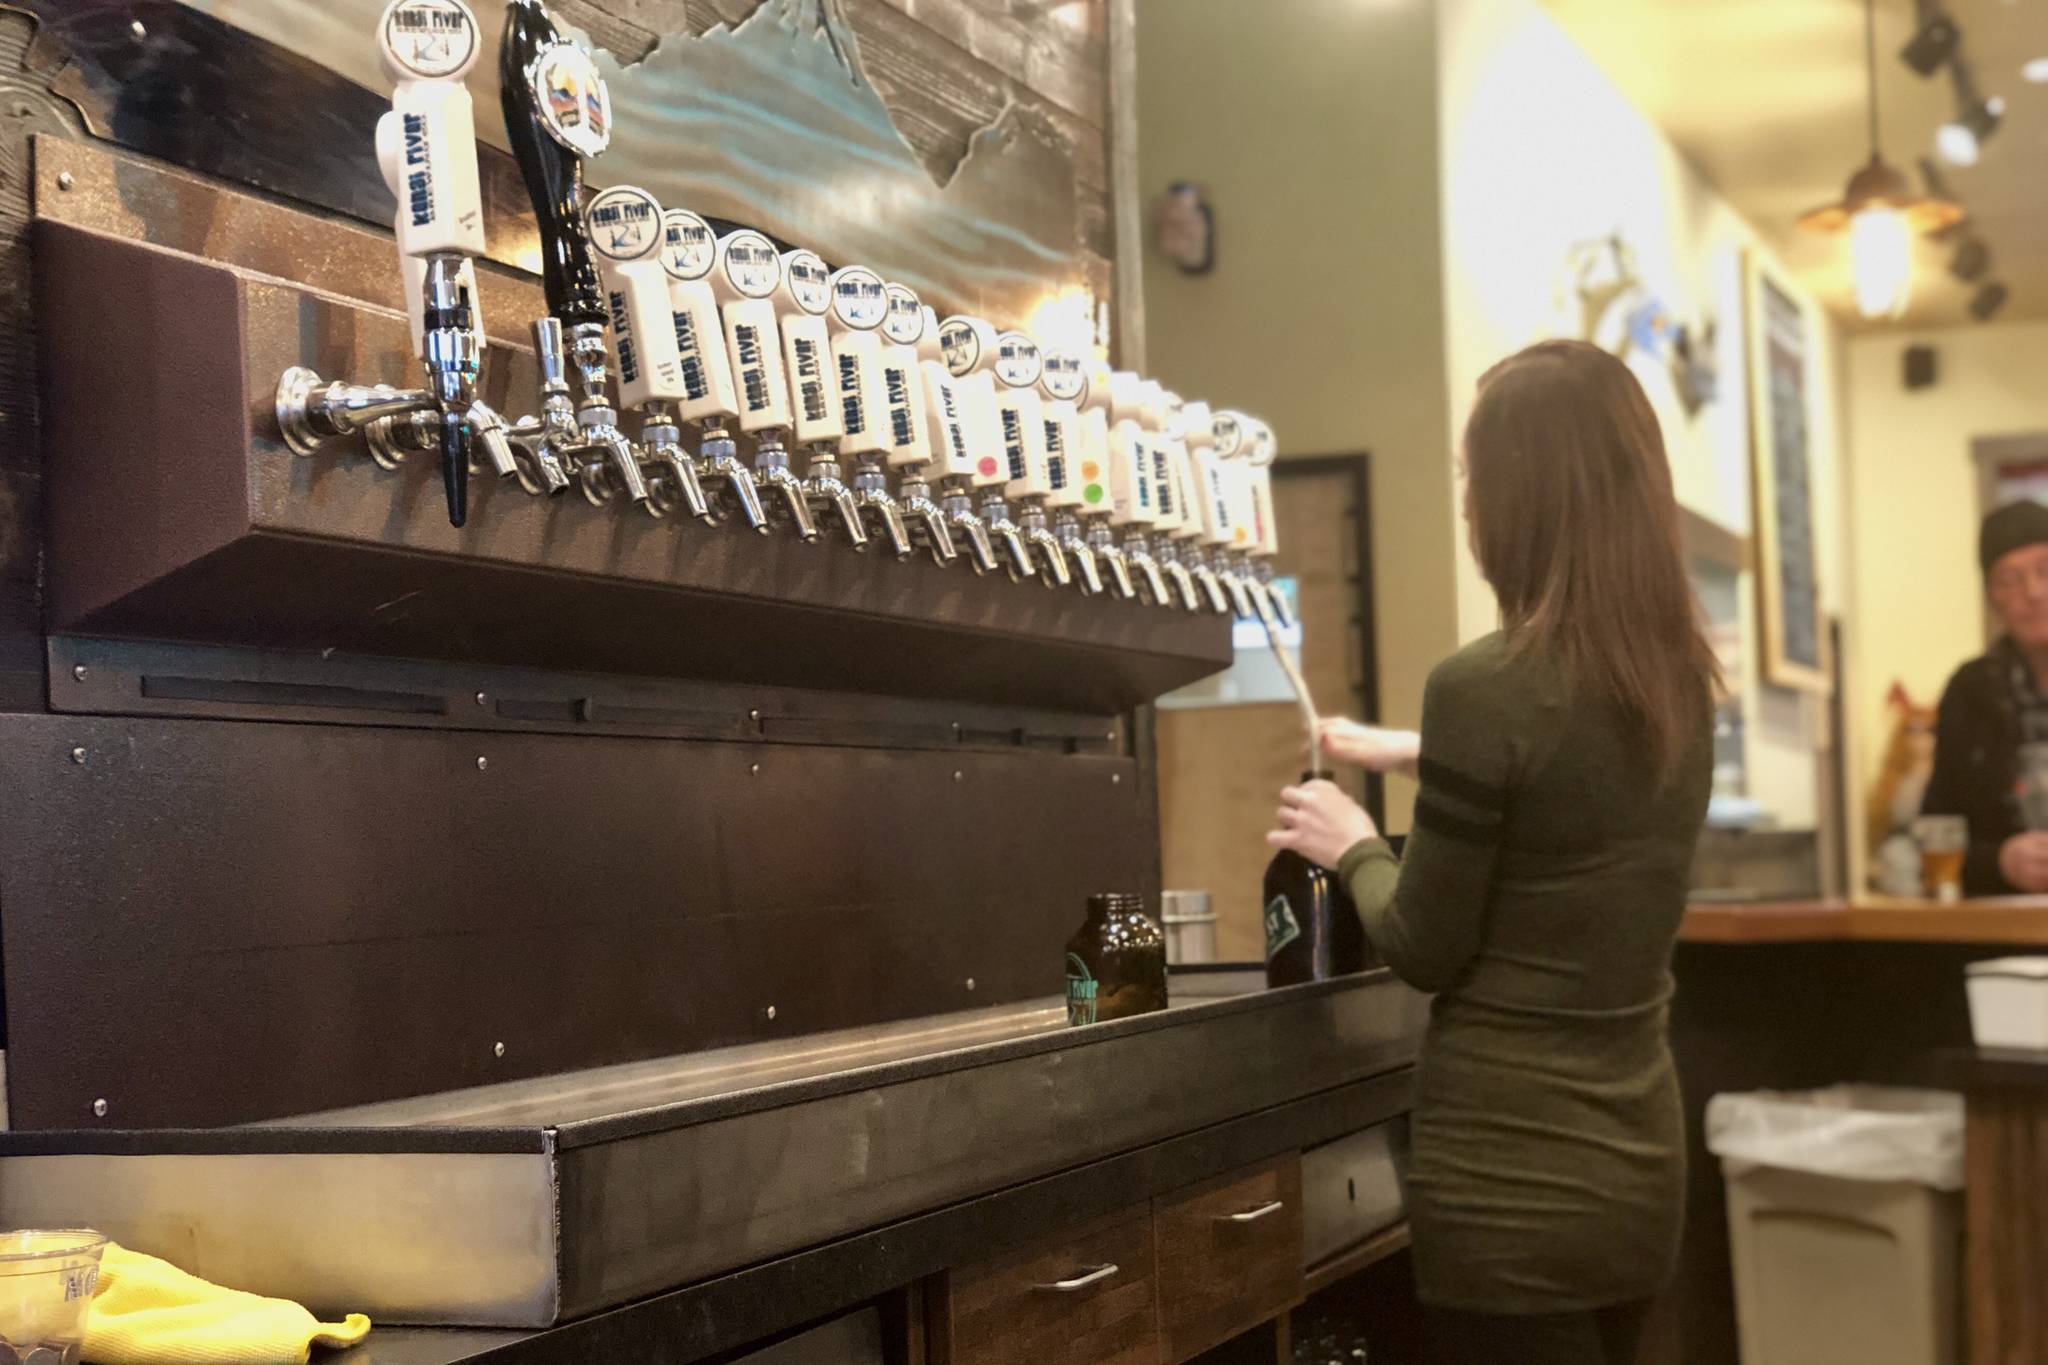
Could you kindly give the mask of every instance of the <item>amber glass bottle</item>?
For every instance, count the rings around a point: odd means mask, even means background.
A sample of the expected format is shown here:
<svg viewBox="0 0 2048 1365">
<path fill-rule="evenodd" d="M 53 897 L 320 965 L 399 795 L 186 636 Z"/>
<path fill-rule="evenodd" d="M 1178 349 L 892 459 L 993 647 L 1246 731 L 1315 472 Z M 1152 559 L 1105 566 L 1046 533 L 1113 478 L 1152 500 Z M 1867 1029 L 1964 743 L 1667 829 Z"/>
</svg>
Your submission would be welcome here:
<svg viewBox="0 0 2048 1365">
<path fill-rule="evenodd" d="M 1281 849 L 1269 863 L 1263 882 L 1266 969 L 1269 987 L 1295 984 L 1358 972 L 1367 966 L 1368 947 L 1356 907 L 1338 876 L 1290 849 Z M 1304 783 L 1322 775 L 1311 773 L 1303 776 Z"/>
<path fill-rule="evenodd" d="M 1143 897 L 1126 893 L 1102 893 L 1088 897 L 1086 921 L 1067 944 L 1066 973 L 1068 1020 L 1072 1027 L 1165 1009 L 1167 1002 L 1165 943 L 1163 929 L 1143 912 Z"/>
</svg>

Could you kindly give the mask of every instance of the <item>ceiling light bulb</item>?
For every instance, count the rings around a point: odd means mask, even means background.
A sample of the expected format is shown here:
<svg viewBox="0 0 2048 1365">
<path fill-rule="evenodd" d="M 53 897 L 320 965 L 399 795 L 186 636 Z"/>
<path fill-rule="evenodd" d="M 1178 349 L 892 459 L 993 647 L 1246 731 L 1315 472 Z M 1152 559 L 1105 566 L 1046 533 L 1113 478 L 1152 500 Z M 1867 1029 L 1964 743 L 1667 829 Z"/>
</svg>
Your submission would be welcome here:
<svg viewBox="0 0 2048 1365">
<path fill-rule="evenodd" d="M 2024 79 L 2033 84 L 2048 84 L 2048 57 L 2031 59 L 2021 68 Z"/>
<path fill-rule="evenodd" d="M 1967 126 L 1959 122 L 1951 122 L 1941 126 L 1936 135 L 1937 149 L 1944 160 L 1954 165 L 1968 167 L 1977 164 L 1980 154 L 1980 145 L 1977 135 Z"/>
<path fill-rule="evenodd" d="M 1888 205 L 1874 204 L 1856 211 L 1849 224 L 1852 267 L 1859 311 L 1867 318 L 1896 318 L 1903 314 L 1910 296 L 1912 264 L 1912 231 L 1904 215 Z"/>
</svg>

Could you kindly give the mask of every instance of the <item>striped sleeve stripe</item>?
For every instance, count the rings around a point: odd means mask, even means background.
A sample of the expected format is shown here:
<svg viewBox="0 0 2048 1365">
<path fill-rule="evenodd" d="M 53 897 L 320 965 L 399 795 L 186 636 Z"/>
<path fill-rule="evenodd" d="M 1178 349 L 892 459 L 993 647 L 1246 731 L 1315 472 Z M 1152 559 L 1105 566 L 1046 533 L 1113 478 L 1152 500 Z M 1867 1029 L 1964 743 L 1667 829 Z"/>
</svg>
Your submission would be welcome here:
<svg viewBox="0 0 2048 1365">
<path fill-rule="evenodd" d="M 1505 789 L 1468 775 L 1424 755 L 1418 762 L 1418 774 L 1425 790 L 1435 789 L 1463 803 L 1483 810 L 1497 812 L 1503 810 L 1507 803 Z"/>
<path fill-rule="evenodd" d="M 1476 817 L 1456 813 L 1434 799 L 1426 791 L 1414 806 L 1413 827 L 1468 844 L 1491 846 L 1497 842 L 1502 817 L 1497 813 Z"/>
</svg>

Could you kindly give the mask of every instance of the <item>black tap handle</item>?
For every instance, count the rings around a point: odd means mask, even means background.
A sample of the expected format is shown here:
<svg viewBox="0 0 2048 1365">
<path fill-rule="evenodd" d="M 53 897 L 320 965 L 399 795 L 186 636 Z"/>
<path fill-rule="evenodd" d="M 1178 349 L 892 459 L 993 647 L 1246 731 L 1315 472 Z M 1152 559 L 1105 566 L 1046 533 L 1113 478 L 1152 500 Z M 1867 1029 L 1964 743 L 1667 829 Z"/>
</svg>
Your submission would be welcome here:
<svg viewBox="0 0 2048 1365">
<path fill-rule="evenodd" d="M 459 528 L 465 525 L 471 448 L 471 432 L 466 414 L 448 410 L 441 415 L 442 431 L 441 451 L 442 471 L 450 525 Z"/>
<path fill-rule="evenodd" d="M 543 118 L 530 74 L 543 51 L 564 40 L 540 0 L 508 0 L 501 54 L 501 103 L 510 146 L 520 167 L 537 217 L 541 241 L 544 290 L 550 312 L 568 326 L 604 322 L 607 316 L 598 275 L 591 260 L 581 218 L 581 157 L 554 138 Z"/>
</svg>

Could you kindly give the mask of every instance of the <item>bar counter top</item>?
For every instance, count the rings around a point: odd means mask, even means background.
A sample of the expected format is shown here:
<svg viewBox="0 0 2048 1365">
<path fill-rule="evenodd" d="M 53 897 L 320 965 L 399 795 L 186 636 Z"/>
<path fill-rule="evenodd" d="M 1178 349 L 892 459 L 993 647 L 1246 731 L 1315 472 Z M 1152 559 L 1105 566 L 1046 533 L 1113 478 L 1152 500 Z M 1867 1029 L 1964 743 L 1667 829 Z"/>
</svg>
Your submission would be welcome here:
<svg viewBox="0 0 2048 1365">
<path fill-rule="evenodd" d="M 2048 896 L 1985 898 L 1947 905 L 1933 900 L 1868 895 L 1845 899 L 1739 902 L 1696 901 L 1687 909 L 1680 940 L 1697 944 L 1740 945 L 1815 942 L 1902 942 L 2002 944 L 2018 947 L 2048 947 Z"/>
</svg>

